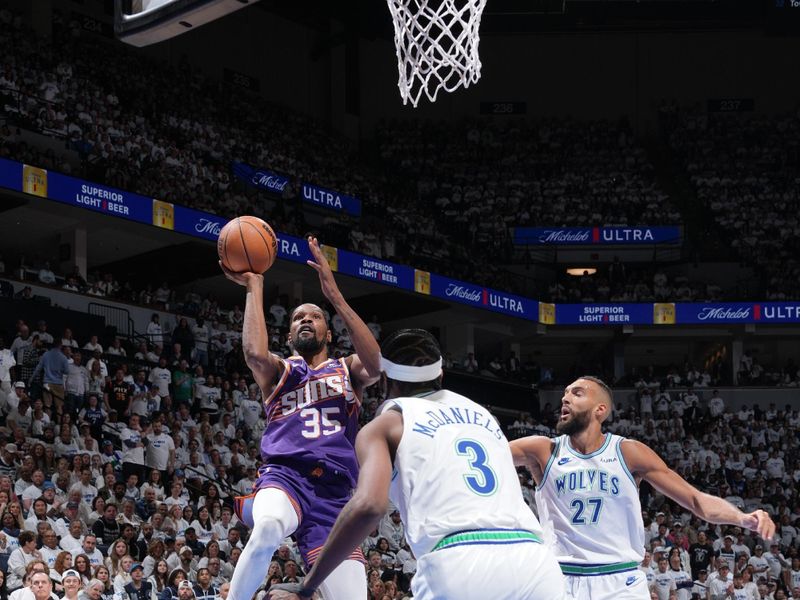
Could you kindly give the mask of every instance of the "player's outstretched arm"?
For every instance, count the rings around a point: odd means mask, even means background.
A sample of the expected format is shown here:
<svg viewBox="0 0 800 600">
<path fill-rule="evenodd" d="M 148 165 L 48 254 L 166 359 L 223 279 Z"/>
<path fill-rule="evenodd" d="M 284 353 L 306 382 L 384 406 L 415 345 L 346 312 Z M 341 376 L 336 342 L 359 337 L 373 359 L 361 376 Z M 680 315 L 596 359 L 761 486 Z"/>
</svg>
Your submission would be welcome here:
<svg viewBox="0 0 800 600">
<path fill-rule="evenodd" d="M 514 440 L 509 443 L 515 467 L 526 467 L 530 470 L 537 485 L 541 483 L 545 467 L 552 453 L 552 447 L 553 443 L 552 439 L 542 436 L 530 436 Z"/>
<path fill-rule="evenodd" d="M 364 322 L 346 302 L 337 285 L 331 269 L 319 246 L 317 238 L 309 236 L 308 241 L 310 251 L 314 259 L 306 263 L 316 270 L 319 276 L 322 292 L 345 322 L 356 353 L 348 357 L 348 366 L 355 381 L 361 388 L 367 387 L 378 381 L 381 373 L 380 356 L 380 348 L 374 337 Z"/>
<path fill-rule="evenodd" d="M 625 461 L 633 476 L 647 481 L 660 492 L 676 501 L 702 519 L 714 524 L 732 524 L 755 531 L 766 541 L 773 538 L 775 531 L 775 524 L 764 510 L 759 510 L 749 513 L 744 513 L 724 499 L 701 492 L 688 483 L 669 467 L 652 449 L 638 441 L 626 440 L 622 445 L 622 451 Z"/>
<path fill-rule="evenodd" d="M 252 371 L 256 382 L 261 388 L 264 394 L 268 393 L 284 366 L 281 359 L 269 352 L 269 340 L 264 311 L 263 292 L 264 278 L 262 274 L 248 272 L 244 273 L 235 273 L 227 269 L 220 260 L 220 266 L 228 279 L 247 288 L 247 292 L 243 322 L 242 346 L 246 364 Z"/>
<path fill-rule="evenodd" d="M 357 487 L 353 496 L 341 511 L 317 560 L 302 583 L 304 594 L 294 594 L 281 590 L 270 591 L 269 600 L 289 600 L 310 598 L 315 590 L 339 564 L 348 558 L 353 551 L 371 532 L 386 513 L 389 503 L 388 495 L 392 473 L 392 457 L 403 431 L 402 415 L 394 410 L 389 410 L 364 427 L 356 438 L 356 451 L 360 465 L 360 469 Z"/>
</svg>

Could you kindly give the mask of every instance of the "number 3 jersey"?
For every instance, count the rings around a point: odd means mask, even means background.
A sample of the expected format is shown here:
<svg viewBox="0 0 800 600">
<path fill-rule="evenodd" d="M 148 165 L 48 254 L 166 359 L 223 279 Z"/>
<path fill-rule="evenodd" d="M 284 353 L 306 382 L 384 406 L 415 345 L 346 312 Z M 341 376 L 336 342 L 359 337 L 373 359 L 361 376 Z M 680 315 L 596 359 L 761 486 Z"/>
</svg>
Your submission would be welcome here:
<svg viewBox="0 0 800 600">
<path fill-rule="evenodd" d="M 306 464 L 312 469 L 318 464 L 323 464 L 350 478 L 352 487 L 357 483 L 358 464 L 354 448 L 355 440 L 358 430 L 359 400 L 353 391 L 348 370 L 344 358 L 327 360 L 314 369 L 301 357 L 292 356 L 285 360 L 285 370 L 271 395 L 265 400 L 266 426 L 262 436 L 261 447 L 262 457 L 267 464 L 272 461 Z"/>
<path fill-rule="evenodd" d="M 642 560 L 645 541 L 638 487 L 624 462 L 620 445 L 625 438 L 607 433 L 603 445 L 593 453 L 584 455 L 572 448 L 568 436 L 563 435 L 554 439 L 555 446 L 535 495 L 539 515 L 549 542 L 553 543 L 555 552 L 565 574 L 602 574 L 604 564 L 610 573 L 621 569 L 633 562 L 633 568 Z"/>
<path fill-rule="evenodd" d="M 495 419 L 486 409 L 467 398 L 446 390 L 440 390 L 424 397 L 398 398 L 385 403 L 383 413 L 394 405 L 403 412 L 404 431 L 395 456 L 390 498 L 398 509 L 406 528 L 406 537 L 417 559 L 429 552 L 445 537 L 453 533 L 483 529 L 524 530 L 541 535 L 541 528 L 534 514 L 524 501 L 508 442 Z"/>
</svg>

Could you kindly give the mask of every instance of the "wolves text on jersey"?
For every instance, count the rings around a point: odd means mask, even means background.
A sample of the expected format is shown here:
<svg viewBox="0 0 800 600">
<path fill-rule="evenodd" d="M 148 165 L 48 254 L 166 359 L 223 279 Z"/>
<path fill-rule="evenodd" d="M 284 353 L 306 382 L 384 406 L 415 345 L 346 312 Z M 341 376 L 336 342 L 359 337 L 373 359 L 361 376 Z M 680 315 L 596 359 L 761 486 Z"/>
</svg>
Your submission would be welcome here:
<svg viewBox="0 0 800 600">
<path fill-rule="evenodd" d="M 577 471 L 573 471 L 559 476 L 555 479 L 554 483 L 558 494 L 563 495 L 568 491 L 572 492 L 576 491 L 585 492 L 599 492 L 615 496 L 619 494 L 619 479 L 616 475 L 612 475 L 605 471 L 594 469 L 582 469 Z"/>
</svg>

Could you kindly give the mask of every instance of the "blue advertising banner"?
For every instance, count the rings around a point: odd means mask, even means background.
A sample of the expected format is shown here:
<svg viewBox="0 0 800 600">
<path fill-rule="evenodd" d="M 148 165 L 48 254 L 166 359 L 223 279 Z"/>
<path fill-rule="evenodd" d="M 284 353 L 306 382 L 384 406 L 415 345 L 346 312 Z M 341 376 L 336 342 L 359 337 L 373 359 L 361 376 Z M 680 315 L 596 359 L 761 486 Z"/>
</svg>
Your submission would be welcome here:
<svg viewBox="0 0 800 600">
<path fill-rule="evenodd" d="M 430 295 L 444 299 L 468 305 L 534 321 L 538 319 L 538 302 L 534 300 L 480 286 L 472 283 L 464 282 L 439 275 L 431 272 L 430 277 Z"/>
<path fill-rule="evenodd" d="M 755 313 L 753 303 L 676 303 L 676 324 L 708 324 L 731 323 L 755 323 Z"/>
<path fill-rule="evenodd" d="M 681 240 L 681 233 L 680 228 L 675 226 L 629 227 L 613 226 L 615 227 L 587 227 L 583 228 L 563 227 L 530 228 L 526 227 L 514 227 L 513 240 L 515 245 L 627 245 L 650 244 L 678 244 Z"/>
<path fill-rule="evenodd" d="M 302 185 L 302 199 L 306 202 L 313 204 L 318 207 L 345 213 L 355 216 L 361 216 L 361 201 L 357 198 L 304 182 Z"/>
<path fill-rule="evenodd" d="M 147 224 L 152 222 L 152 210 L 153 200 L 144 196 L 103 185 L 89 182 L 55 172 L 47 174 L 47 196 L 51 199 L 64 203 L 74 205 L 91 210 Z"/>
<path fill-rule="evenodd" d="M 244 163 L 232 162 L 231 167 L 234 176 L 245 184 L 262 190 L 280 195 L 288 184 L 290 180 L 289 178 L 270 171 L 265 169 L 258 169 Z"/>
<path fill-rule="evenodd" d="M 305 264 L 309 260 L 313 259 L 308 247 L 308 243 L 305 239 L 279 232 L 275 232 L 278 239 L 278 257 L 284 259 Z"/>
<path fill-rule="evenodd" d="M 174 230 L 194 237 L 198 237 L 216 242 L 219 236 L 221 230 L 228 221 L 226 218 L 180 205 L 174 205 Z"/>
<path fill-rule="evenodd" d="M 222 229 L 229 220 L 223 217 L 179 205 L 174 205 L 174 230 L 188 235 L 205 239 L 216 242 Z M 278 239 L 278 258 L 304 263 L 312 258 L 307 243 L 304 239 L 284 233 L 275 232 Z"/>
<path fill-rule="evenodd" d="M 414 290 L 414 268 L 389 262 L 344 250 L 338 249 L 338 272 L 349 275 L 408 290 Z"/>
<path fill-rule="evenodd" d="M 541 304 L 534 300 L 351 252 L 323 246 L 323 250 L 333 269 L 344 274 L 474 307 L 545 324 L 611 326 L 629 324 L 664 326 L 696 324 L 800 323 L 800 302 L 718 303 Z M 14 161 L 0 159 L 0 187 L 49 199 L 86 209 L 216 242 L 227 220 L 221 216 L 83 180 Z M 669 239 L 661 230 L 679 232 L 678 228 L 599 228 L 571 229 L 559 229 L 553 240 L 539 243 L 612 243 L 628 236 L 637 244 Z M 278 258 L 300 263 L 312 259 L 305 239 L 277 232 L 278 240 Z M 648 241 L 636 241 L 644 236 Z M 582 235 L 589 241 L 580 241 Z"/>
<path fill-rule="evenodd" d="M 633 303 L 624 303 L 620 304 L 559 304 L 555 305 L 556 325 L 600 325 L 653 324 L 654 307 L 652 303 L 641 304 Z"/>
<path fill-rule="evenodd" d="M 754 318 L 756 322 L 765 323 L 796 323 L 800 322 L 800 302 L 767 302 L 760 304 L 754 304 Z"/>
<path fill-rule="evenodd" d="M 22 191 L 23 167 L 22 163 L 5 159 L 0 159 L 0 187 L 8 188 L 17 191 Z"/>
</svg>

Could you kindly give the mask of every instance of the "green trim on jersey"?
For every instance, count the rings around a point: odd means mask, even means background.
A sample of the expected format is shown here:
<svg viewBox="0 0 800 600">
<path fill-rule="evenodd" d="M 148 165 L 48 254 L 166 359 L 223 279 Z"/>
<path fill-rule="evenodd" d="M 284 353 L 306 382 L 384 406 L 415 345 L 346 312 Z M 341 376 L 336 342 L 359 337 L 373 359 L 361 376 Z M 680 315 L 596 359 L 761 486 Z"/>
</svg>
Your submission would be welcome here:
<svg viewBox="0 0 800 600">
<path fill-rule="evenodd" d="M 620 563 L 613 563 L 601 565 L 590 565 L 584 566 L 573 564 L 560 563 L 562 573 L 566 575 L 585 575 L 608 574 L 629 570 L 637 568 L 639 563 L 635 562 L 622 562 Z"/>
<path fill-rule="evenodd" d="M 542 543 L 542 539 L 537 535 L 529 531 L 517 530 L 477 530 L 453 534 L 445 537 L 436 544 L 431 551 L 435 551 L 457 545 L 472 543 L 510 543 L 527 541 L 539 543 Z"/>
</svg>

